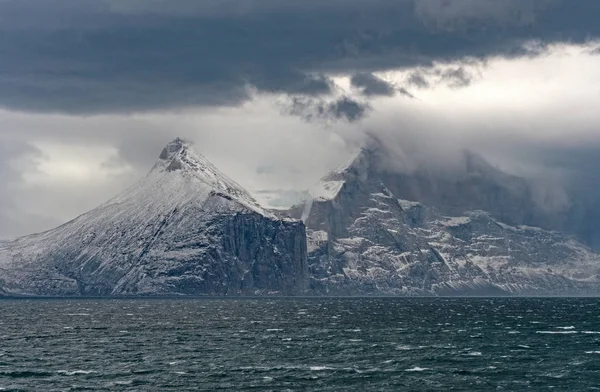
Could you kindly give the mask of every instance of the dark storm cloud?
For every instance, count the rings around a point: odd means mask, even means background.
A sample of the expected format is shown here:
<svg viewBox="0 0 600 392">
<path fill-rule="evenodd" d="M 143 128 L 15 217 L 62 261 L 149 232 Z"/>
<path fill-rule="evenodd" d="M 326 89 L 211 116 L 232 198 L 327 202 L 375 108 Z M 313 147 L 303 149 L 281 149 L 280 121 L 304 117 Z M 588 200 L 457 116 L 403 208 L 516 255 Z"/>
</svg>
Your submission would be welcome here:
<svg viewBox="0 0 600 392">
<path fill-rule="evenodd" d="M 422 68 L 411 71 L 405 81 L 405 83 L 413 87 L 421 89 L 429 88 L 433 86 L 441 85 L 445 85 L 451 88 L 461 88 L 468 87 L 476 78 L 477 70 L 485 66 L 483 63 L 479 63 L 475 61 L 465 61 L 463 65 L 454 65 L 447 67 L 435 66 L 427 68 Z"/>
<path fill-rule="evenodd" d="M 409 76 L 407 80 L 407 83 L 412 86 L 419 88 L 427 88 L 431 85 L 430 84 L 427 79 L 422 73 L 422 72 L 417 71 L 413 71 Z"/>
<path fill-rule="evenodd" d="M 446 70 L 441 73 L 441 79 L 445 82 L 451 87 L 455 88 L 466 87 L 470 85 L 474 77 L 463 67 L 458 67 Z"/>
<path fill-rule="evenodd" d="M 392 83 L 378 77 L 371 73 L 360 73 L 352 76 L 350 80 L 352 86 L 360 90 L 361 94 L 367 97 L 384 96 L 391 97 L 397 93 L 413 99 L 415 97 L 407 90 L 403 87 L 399 87 Z"/>
<path fill-rule="evenodd" d="M 349 97 L 345 96 L 325 106 L 325 114 L 332 116 L 336 119 L 345 119 L 350 122 L 361 120 L 370 108 L 368 104 L 359 102 Z"/>
<path fill-rule="evenodd" d="M 365 73 L 412 66 L 430 66 L 433 62 L 456 61 L 468 56 L 483 59 L 492 55 L 516 56 L 531 53 L 521 50 L 524 41 L 536 39 L 543 45 L 558 41 L 583 42 L 599 35 L 600 2 L 593 0 L 372 0 L 309 0 L 301 2 L 225 0 L 220 1 L 164 0 L 0 0 L 0 106 L 17 110 L 63 112 L 82 114 L 166 109 L 197 105 L 236 105 L 250 98 L 253 91 L 316 96 L 330 94 L 333 85 L 326 75 Z"/>
<path fill-rule="evenodd" d="M 362 93 L 367 96 L 393 96 L 396 91 L 395 87 L 390 83 L 370 73 L 361 73 L 352 76 L 351 80 L 351 84 L 355 87 L 361 89 Z"/>
<path fill-rule="evenodd" d="M 297 116 L 309 122 L 316 121 L 345 120 L 349 122 L 353 122 L 361 120 L 371 109 L 370 105 L 365 102 L 360 102 L 348 96 L 343 96 L 333 101 L 328 101 L 318 98 L 311 98 L 300 96 L 293 96 L 289 101 L 284 104 L 284 112 L 291 115 Z"/>
</svg>

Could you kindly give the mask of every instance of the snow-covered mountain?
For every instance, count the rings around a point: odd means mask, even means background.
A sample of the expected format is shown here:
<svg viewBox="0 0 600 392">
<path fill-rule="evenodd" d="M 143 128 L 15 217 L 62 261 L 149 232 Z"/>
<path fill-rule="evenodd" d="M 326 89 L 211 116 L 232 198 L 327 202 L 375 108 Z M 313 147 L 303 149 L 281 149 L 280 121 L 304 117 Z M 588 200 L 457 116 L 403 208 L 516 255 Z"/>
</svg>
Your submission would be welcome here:
<svg viewBox="0 0 600 392">
<path fill-rule="evenodd" d="M 550 222 L 537 207 L 527 181 L 499 171 L 474 154 L 465 153 L 462 175 L 455 177 L 416 171 L 408 174 L 386 169 L 380 149 L 362 149 L 352 161 L 324 177 L 312 193 L 313 199 L 288 211 L 266 209 L 246 190 L 218 170 L 186 142 L 178 138 L 166 146 L 149 174 L 136 185 L 99 207 L 55 229 L 0 244 L 0 295 L 140 295 L 173 294 L 243 295 L 268 294 L 293 295 L 459 295 L 504 294 L 531 295 L 600 294 L 600 255 L 568 234 L 531 226 L 537 222 Z"/>
<path fill-rule="evenodd" d="M 472 154 L 465 153 L 466 174 L 460 178 L 424 176 L 420 173 L 404 174 L 382 169 L 377 149 L 363 149 L 350 163 L 324 177 L 313 192 L 314 199 L 289 211 L 292 216 L 305 219 L 307 230 L 311 286 L 314 293 L 347 295 L 364 294 L 405 295 L 468 294 L 537 294 L 541 295 L 566 294 L 600 294 L 600 255 L 567 234 L 522 225 L 535 217 L 526 215 L 536 209 L 528 195 L 527 183 L 522 179 L 502 173 Z"/>
<path fill-rule="evenodd" d="M 306 257 L 306 241 L 304 225 L 297 221 L 281 219 L 259 205 L 247 191 L 222 173 L 204 157 L 195 152 L 189 143 L 177 138 L 165 147 L 156 163 L 147 176 L 134 186 L 101 206 L 53 230 L 0 244 L 0 292 L 15 294 L 56 295 L 181 294 L 233 295 L 277 293 L 291 295 L 304 293 L 308 280 Z"/>
</svg>

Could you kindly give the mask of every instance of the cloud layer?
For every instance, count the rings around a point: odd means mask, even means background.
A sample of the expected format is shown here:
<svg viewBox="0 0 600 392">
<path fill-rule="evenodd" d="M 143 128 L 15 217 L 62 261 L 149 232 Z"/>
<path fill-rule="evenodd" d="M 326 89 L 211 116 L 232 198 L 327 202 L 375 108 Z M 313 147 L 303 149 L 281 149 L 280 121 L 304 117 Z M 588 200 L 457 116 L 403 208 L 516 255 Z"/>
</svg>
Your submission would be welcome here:
<svg viewBox="0 0 600 392">
<path fill-rule="evenodd" d="M 452 0 L 415 0 L 331 1 L 309 0 L 300 2 L 225 0 L 221 1 L 117 0 L 82 1 L 78 0 L 2 0 L 0 4 L 0 54 L 0 106 L 16 110 L 83 114 L 104 113 L 124 113 L 198 106 L 238 105 L 252 97 L 255 92 L 325 97 L 333 92 L 332 75 L 359 73 L 358 82 L 366 95 L 392 93 L 369 75 L 373 72 L 458 60 L 468 56 L 483 59 L 493 55 L 514 56 L 527 54 L 522 43 L 536 39 L 543 45 L 553 42 L 582 42 L 598 36 L 600 27 L 595 16 L 600 14 L 600 3 L 594 0 Z M 450 77 L 464 85 L 467 78 L 458 71 Z"/>
</svg>

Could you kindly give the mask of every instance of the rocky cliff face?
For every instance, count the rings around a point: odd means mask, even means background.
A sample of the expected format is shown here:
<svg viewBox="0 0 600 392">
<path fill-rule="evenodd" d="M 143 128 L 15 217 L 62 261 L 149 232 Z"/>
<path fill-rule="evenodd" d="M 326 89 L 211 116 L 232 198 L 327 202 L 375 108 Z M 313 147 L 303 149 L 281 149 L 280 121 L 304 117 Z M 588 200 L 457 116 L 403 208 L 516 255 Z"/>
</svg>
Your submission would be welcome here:
<svg viewBox="0 0 600 392">
<path fill-rule="evenodd" d="M 258 205 L 244 189 L 222 173 L 202 156 L 194 152 L 189 143 L 177 139 L 165 147 L 158 161 L 147 177 L 130 189 L 99 207 L 51 231 L 0 244 L 0 291 L 6 294 L 41 295 L 85 295 L 184 294 L 229 295 L 268 294 L 295 295 L 304 293 L 308 283 L 306 241 L 304 225 L 298 221 L 280 219 Z"/>
<path fill-rule="evenodd" d="M 312 288 L 315 293 L 350 295 L 356 294 L 411 295 L 478 295 L 501 294 L 537 295 L 600 294 L 600 256 L 567 234 L 522 225 L 530 219 L 524 212 L 536 210 L 529 198 L 526 181 L 496 171 L 483 177 L 481 162 L 468 171 L 468 176 L 454 182 L 450 179 L 443 180 L 452 186 L 429 181 L 427 187 L 416 182 L 428 183 L 417 176 L 412 177 L 378 169 L 376 152 L 363 149 L 353 162 L 325 177 L 316 190 L 314 200 L 305 208 L 292 209 L 291 214 L 297 217 L 303 212 L 308 231 L 308 246 Z M 413 193 L 418 187 L 420 194 Z"/>
</svg>

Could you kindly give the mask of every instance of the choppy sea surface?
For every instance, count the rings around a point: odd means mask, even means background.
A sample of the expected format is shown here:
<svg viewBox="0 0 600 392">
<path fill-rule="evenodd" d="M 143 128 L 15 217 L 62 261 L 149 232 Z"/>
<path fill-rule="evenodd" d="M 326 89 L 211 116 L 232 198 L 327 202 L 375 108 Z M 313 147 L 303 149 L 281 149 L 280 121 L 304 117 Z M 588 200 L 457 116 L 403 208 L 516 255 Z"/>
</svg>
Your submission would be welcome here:
<svg viewBox="0 0 600 392">
<path fill-rule="evenodd" d="M 399 390 L 414 391 L 567 390 L 571 391 L 600 390 L 600 299 L 569 298 L 527 299 L 505 298 L 383 298 L 321 299 L 235 299 L 35 300 L 0 300 L 0 390 L 86 391 L 91 390 L 131 391 L 395 391 Z"/>
</svg>

